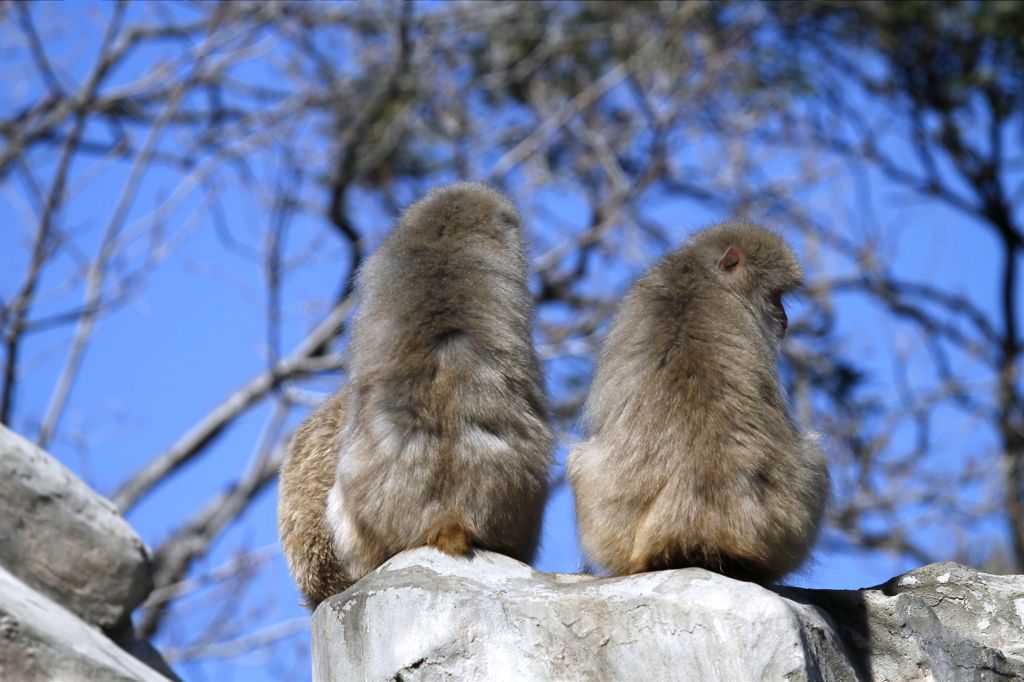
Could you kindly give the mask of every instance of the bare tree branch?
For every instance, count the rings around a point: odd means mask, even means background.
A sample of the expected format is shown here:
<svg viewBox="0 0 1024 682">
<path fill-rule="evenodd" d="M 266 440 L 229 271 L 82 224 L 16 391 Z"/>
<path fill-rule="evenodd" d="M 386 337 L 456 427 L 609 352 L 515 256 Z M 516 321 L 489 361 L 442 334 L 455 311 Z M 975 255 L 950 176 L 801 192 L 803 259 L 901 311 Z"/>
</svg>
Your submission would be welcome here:
<svg viewBox="0 0 1024 682">
<path fill-rule="evenodd" d="M 197 455 L 238 416 L 256 404 L 284 380 L 291 379 L 307 371 L 307 361 L 314 356 L 314 351 L 337 334 L 352 305 L 352 298 L 341 301 L 291 355 L 283 359 L 271 370 L 262 372 L 233 393 L 187 432 L 167 450 L 155 457 L 120 488 L 110 499 L 124 513 L 136 503 L 138 499 L 167 476 Z"/>
</svg>

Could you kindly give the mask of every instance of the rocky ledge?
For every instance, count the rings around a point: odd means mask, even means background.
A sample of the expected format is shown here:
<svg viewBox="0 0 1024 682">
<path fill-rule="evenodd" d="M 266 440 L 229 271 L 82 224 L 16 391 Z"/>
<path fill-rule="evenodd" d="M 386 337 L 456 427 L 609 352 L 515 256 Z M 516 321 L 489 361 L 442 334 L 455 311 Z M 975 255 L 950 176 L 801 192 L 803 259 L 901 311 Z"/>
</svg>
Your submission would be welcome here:
<svg viewBox="0 0 1024 682">
<path fill-rule="evenodd" d="M 928 565 L 874 588 L 847 591 L 760 587 L 699 569 L 664 571 L 619 578 L 541 573 L 510 558 L 480 550 L 471 558 L 453 558 L 426 547 L 400 554 L 342 594 L 323 602 L 314 615 L 312 631 L 313 677 L 316 682 L 351 680 L 644 680 L 1024 680 L 1024 576 L 990 576 L 954 563 Z"/>
</svg>

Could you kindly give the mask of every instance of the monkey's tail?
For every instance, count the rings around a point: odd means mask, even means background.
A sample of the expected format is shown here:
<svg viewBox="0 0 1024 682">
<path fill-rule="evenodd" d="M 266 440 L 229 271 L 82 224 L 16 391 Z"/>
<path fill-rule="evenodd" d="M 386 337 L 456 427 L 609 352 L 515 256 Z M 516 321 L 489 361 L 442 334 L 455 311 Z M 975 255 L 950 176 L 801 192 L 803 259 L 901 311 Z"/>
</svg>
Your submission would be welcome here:
<svg viewBox="0 0 1024 682">
<path fill-rule="evenodd" d="M 471 543 L 471 535 L 462 522 L 450 519 L 446 519 L 435 523 L 427 530 L 427 545 L 449 554 L 457 556 L 465 555 L 469 550 Z"/>
</svg>

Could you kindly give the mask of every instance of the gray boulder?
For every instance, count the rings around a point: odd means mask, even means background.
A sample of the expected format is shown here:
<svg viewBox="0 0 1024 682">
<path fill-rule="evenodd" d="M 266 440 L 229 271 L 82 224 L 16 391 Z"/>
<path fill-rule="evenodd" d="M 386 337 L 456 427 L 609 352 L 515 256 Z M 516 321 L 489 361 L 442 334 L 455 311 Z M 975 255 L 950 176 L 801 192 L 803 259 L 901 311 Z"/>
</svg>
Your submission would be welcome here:
<svg viewBox="0 0 1024 682">
<path fill-rule="evenodd" d="M 91 682 L 166 681 L 167 679 L 120 648 L 97 628 L 86 623 L 66 609 L 37 592 L 0 566 L 0 679 L 22 682 L 64 681 Z"/>
<path fill-rule="evenodd" d="M 5 427 L 0 426 L 0 564 L 21 580 L 92 624 L 110 630 L 126 624 L 133 609 L 145 599 L 153 587 L 149 549 L 111 503 L 92 489 L 51 456 Z"/>
<path fill-rule="evenodd" d="M 1024 680 L 1024 576 L 998 576 L 983 573 L 955 563 L 939 563 L 926 566 L 897 577 L 878 587 L 854 591 L 780 589 L 783 593 L 815 604 L 830 612 L 839 627 L 838 631 L 852 655 L 852 661 L 862 678 L 877 680 L 941 680 L 945 681 Z"/>
<path fill-rule="evenodd" d="M 1024 576 L 990 576 L 956 564 L 936 564 L 902 575 L 877 588 L 843 591 L 779 587 L 770 590 L 699 569 L 664 571 L 619 578 L 541 573 L 502 555 L 479 551 L 471 558 L 453 558 L 426 547 L 400 554 L 348 590 L 322 603 L 314 614 L 312 629 L 313 679 L 318 682 L 349 680 L 638 680 L 1024 680 Z"/>
</svg>

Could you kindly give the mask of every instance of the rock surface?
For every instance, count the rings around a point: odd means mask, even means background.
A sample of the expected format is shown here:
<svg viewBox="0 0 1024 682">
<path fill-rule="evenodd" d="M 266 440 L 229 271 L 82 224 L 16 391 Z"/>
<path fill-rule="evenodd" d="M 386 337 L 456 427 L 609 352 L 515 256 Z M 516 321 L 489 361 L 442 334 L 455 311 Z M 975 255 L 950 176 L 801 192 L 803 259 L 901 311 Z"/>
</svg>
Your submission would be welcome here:
<svg viewBox="0 0 1024 682">
<path fill-rule="evenodd" d="M 0 681 L 39 682 L 55 680 L 82 682 L 160 681 L 167 679 L 117 646 L 97 628 L 86 623 L 66 609 L 37 592 L 6 570 L 0 567 Z"/>
<path fill-rule="evenodd" d="M 0 426 L 0 527 L 0 564 L 30 586 L 59 603 L 89 623 L 108 629 L 126 624 L 132 610 L 146 598 L 153 586 L 149 550 L 131 527 L 108 500 L 94 491 L 51 456 L 5 427 Z"/>
<path fill-rule="evenodd" d="M 817 606 L 791 601 L 757 585 L 734 581 L 700 569 L 657 572 L 619 578 L 540 573 L 510 558 L 480 550 L 473 559 L 459 559 L 425 547 L 398 555 L 345 592 L 322 603 L 314 615 L 312 640 L 313 680 L 438 680 L 442 679 L 533 680 L 852 680 L 857 677 L 827 615 Z"/>
<path fill-rule="evenodd" d="M 313 679 L 319 682 L 352 680 L 666 680 L 1024 680 L 1024 576 L 990 576 L 956 564 L 936 564 L 902 575 L 877 588 L 843 591 L 780 587 L 770 590 L 698 569 L 655 572 L 620 578 L 540 573 L 504 556 L 480 551 L 471 559 L 452 558 L 426 547 L 398 555 L 342 594 L 323 602 L 314 614 L 312 630 Z"/>
<path fill-rule="evenodd" d="M 135 639 L 130 614 L 153 588 L 150 551 L 109 501 L 96 493 L 51 456 L 0 425 L 0 680 L 37 681 L 102 680 L 178 680 L 173 671 L 148 643 Z"/>
<path fill-rule="evenodd" d="M 955 563 L 939 563 L 926 566 L 895 578 L 876 588 L 854 591 L 812 590 L 789 590 L 793 596 L 801 596 L 830 612 L 839 626 L 839 634 L 847 643 L 861 678 L 879 680 L 1024 680 L 1024 576 L 1000 576 L 985 574 Z"/>
</svg>

